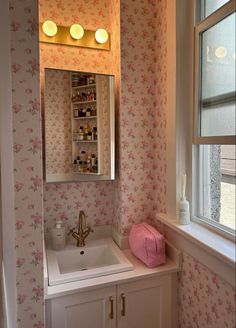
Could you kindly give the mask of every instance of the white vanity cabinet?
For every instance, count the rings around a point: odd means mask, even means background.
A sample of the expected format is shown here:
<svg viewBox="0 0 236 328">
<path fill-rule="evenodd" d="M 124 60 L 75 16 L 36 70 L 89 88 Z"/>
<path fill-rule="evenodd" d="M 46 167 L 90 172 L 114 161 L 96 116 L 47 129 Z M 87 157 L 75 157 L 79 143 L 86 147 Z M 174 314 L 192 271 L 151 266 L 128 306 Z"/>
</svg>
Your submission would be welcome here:
<svg viewBox="0 0 236 328">
<path fill-rule="evenodd" d="M 135 281 L 117 286 L 117 328 L 171 328 L 171 276 L 168 275 Z"/>
<path fill-rule="evenodd" d="M 59 328 L 116 328 L 116 290 L 116 286 L 101 288 L 90 291 L 72 294 L 53 299 L 51 301 L 50 307 L 51 325 L 47 322 L 46 328 Z"/>
<path fill-rule="evenodd" d="M 77 293 L 50 299 L 51 327 L 48 323 L 46 328 L 141 328 L 171 328 L 171 281 L 172 283 L 171 274 L 161 275 L 161 276 L 136 280 L 108 287 L 95 289 L 91 291 Z"/>
</svg>

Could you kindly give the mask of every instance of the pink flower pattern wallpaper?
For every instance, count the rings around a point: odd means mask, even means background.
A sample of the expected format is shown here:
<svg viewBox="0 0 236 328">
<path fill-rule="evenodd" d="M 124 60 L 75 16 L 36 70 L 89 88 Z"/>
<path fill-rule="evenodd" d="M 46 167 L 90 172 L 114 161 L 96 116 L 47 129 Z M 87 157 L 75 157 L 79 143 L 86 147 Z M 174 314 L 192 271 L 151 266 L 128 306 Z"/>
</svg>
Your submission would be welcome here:
<svg viewBox="0 0 236 328">
<path fill-rule="evenodd" d="M 47 147 L 45 147 L 46 165 L 47 174 L 71 173 L 72 169 L 72 148 L 71 117 L 70 83 L 70 73 L 62 70 L 52 70 L 46 69 L 44 106 L 45 128 L 45 138 Z"/>
<path fill-rule="evenodd" d="M 166 195 L 165 186 L 166 163 L 165 158 L 166 147 L 165 132 L 166 77 L 166 1 L 121 1 L 121 90 L 118 134 L 118 159 L 117 168 L 119 176 L 117 183 L 117 209 L 114 226 L 121 235 L 127 235 L 133 223 L 154 219 L 155 212 L 165 212 L 165 199 Z"/>
<path fill-rule="evenodd" d="M 182 271 L 179 275 L 178 300 L 179 308 L 178 310 L 179 314 L 179 328 L 236 328 L 235 317 L 236 314 L 235 309 L 235 291 L 231 286 L 218 276 L 212 272 L 198 261 L 184 252 L 183 257 Z"/>
<path fill-rule="evenodd" d="M 43 280 L 43 239 L 42 192 L 43 187 L 42 170 L 42 149 L 40 101 L 39 84 L 39 59 L 37 18 L 38 14 L 37 1 L 26 0 L 22 1 L 17 1 L 13 0 L 10 4 L 11 34 L 12 87 L 13 119 L 14 167 L 15 201 L 14 200 L 15 214 L 15 245 L 17 257 L 16 266 L 17 319 L 17 328 L 44 328 L 44 303 Z"/>
<path fill-rule="evenodd" d="M 119 15 L 114 16 L 119 10 L 119 1 L 112 2 L 99 0 L 86 2 L 86 4 L 80 1 L 58 1 L 40 0 L 39 13 L 41 22 L 49 17 L 55 20 L 58 24 L 65 25 L 69 25 L 75 22 L 78 18 L 74 13 L 75 7 L 80 9 L 80 23 L 86 28 L 94 30 L 102 26 L 106 28 L 111 34 L 111 51 L 104 51 L 91 49 L 70 47 L 46 44 L 40 44 L 41 93 L 43 98 L 44 82 L 44 68 L 49 67 L 77 71 L 92 72 L 104 74 L 113 74 L 119 77 L 119 61 L 117 60 L 119 57 L 118 49 L 119 39 L 117 40 L 119 33 Z M 44 209 L 45 231 L 48 234 L 58 217 L 62 217 L 68 228 L 77 224 L 77 219 L 79 210 L 83 209 L 88 217 L 87 220 L 91 226 L 100 225 L 111 224 L 114 216 L 114 209 L 112 205 L 114 198 L 114 182 L 102 182 L 96 183 L 84 182 L 79 184 L 77 183 L 57 184 L 53 185 L 49 184 L 44 184 Z M 60 204 L 61 210 L 57 209 L 58 204 Z"/>
<path fill-rule="evenodd" d="M 121 0 L 121 85 L 119 80 L 120 72 L 119 43 L 119 21 L 114 19 L 119 11 L 119 1 L 90 0 L 83 2 L 72 1 L 68 4 L 64 1 L 40 0 L 40 21 L 51 17 L 59 24 L 69 25 L 71 16 L 74 23 L 79 18 L 83 17 L 81 23 L 88 28 L 105 26 L 111 34 L 111 52 L 105 52 L 50 45 L 40 45 L 40 65 L 42 81 L 44 67 L 55 67 L 60 63 L 61 68 L 95 71 L 101 73 L 112 73 L 117 76 L 116 87 L 118 96 L 120 84 L 120 106 L 117 110 L 117 178 L 115 182 L 51 184 L 43 184 L 42 167 L 42 142 L 40 108 L 39 79 L 38 28 L 37 30 L 38 14 L 37 1 L 24 0 L 18 1 L 12 0 L 10 5 L 12 49 L 12 75 L 14 131 L 15 219 L 16 225 L 17 279 L 16 283 L 17 293 L 18 319 L 17 328 L 44 328 L 43 261 L 43 206 L 46 233 L 52 227 L 56 219 L 60 218 L 70 227 L 76 224 L 79 209 L 84 209 L 89 218 L 88 222 L 92 225 L 113 225 L 121 235 L 126 236 L 132 224 L 136 222 L 154 219 L 155 211 L 165 212 L 166 185 L 165 180 L 166 171 L 165 154 L 166 149 L 165 132 L 166 76 L 166 0 Z M 179 276 L 179 328 L 186 328 L 223 328 L 235 328 L 234 314 L 235 290 L 203 265 L 188 255 L 184 253 L 183 271 Z M 81 13 L 81 17 L 77 17 L 76 11 Z"/>
</svg>

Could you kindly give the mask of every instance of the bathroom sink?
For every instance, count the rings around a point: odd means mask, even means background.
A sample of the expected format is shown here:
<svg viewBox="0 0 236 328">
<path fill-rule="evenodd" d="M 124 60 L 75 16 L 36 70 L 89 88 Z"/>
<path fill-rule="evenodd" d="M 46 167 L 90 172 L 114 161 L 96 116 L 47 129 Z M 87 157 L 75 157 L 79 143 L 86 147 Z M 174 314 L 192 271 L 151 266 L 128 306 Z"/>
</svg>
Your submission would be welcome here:
<svg viewBox="0 0 236 328">
<path fill-rule="evenodd" d="M 85 247 L 77 247 L 74 245 L 67 245 L 65 249 L 59 251 L 55 251 L 51 249 L 47 249 L 47 261 L 49 281 L 49 285 L 51 286 L 74 281 L 85 279 L 93 278 L 106 275 L 132 270 L 133 268 L 132 264 L 127 259 L 111 238 L 107 238 L 88 242 Z"/>
</svg>

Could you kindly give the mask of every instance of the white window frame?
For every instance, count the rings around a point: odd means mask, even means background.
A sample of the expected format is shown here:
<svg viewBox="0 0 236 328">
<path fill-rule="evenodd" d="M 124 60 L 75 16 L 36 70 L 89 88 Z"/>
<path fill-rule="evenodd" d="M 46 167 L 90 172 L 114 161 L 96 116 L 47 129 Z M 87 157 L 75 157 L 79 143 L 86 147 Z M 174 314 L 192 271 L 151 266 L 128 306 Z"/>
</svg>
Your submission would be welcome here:
<svg viewBox="0 0 236 328">
<path fill-rule="evenodd" d="M 209 184 L 209 170 L 206 158 L 210 153 L 200 148 L 200 145 L 214 145 L 235 144 L 235 135 L 229 136 L 216 136 L 206 137 L 200 136 L 200 109 L 201 89 L 200 85 L 201 81 L 201 67 L 200 60 L 201 46 L 200 42 L 201 34 L 234 12 L 235 12 L 235 1 L 231 0 L 203 20 L 195 26 L 195 53 L 194 64 L 195 68 L 194 87 L 194 113 L 193 136 L 193 152 L 192 169 L 193 173 L 192 200 L 192 218 L 193 220 L 206 226 L 230 239 L 235 239 L 235 231 L 232 229 L 217 222 L 207 218 L 207 212 L 205 217 L 199 216 L 199 208 L 202 208 L 206 197 L 199 192 L 203 188 L 203 184 Z M 209 188 L 206 188 L 206 193 L 209 193 Z M 203 174 L 199 174 L 202 169 Z"/>
<path fill-rule="evenodd" d="M 194 143 L 197 144 L 235 144 L 235 135 L 227 136 L 212 136 L 208 137 L 200 135 L 200 110 L 201 89 L 200 85 L 201 77 L 201 66 L 200 62 L 201 44 L 201 34 L 208 29 L 212 27 L 231 14 L 235 12 L 235 0 L 231 0 L 217 10 L 209 16 L 204 19 L 199 23 L 195 26 L 195 73 L 194 86 L 195 84 L 194 91 L 195 89 L 194 98 Z M 235 97 L 235 92 L 230 98 Z"/>
</svg>

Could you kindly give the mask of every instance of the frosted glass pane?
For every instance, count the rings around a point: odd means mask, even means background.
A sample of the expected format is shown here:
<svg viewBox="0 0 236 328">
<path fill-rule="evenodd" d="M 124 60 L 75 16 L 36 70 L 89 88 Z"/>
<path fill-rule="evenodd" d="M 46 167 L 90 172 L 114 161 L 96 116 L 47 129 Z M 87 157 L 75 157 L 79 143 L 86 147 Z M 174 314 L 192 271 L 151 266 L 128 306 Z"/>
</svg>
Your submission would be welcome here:
<svg viewBox="0 0 236 328">
<path fill-rule="evenodd" d="M 205 0 L 203 1 L 204 3 L 204 15 L 203 19 L 204 18 L 208 16 L 218 9 L 230 0 Z"/>
<path fill-rule="evenodd" d="M 227 105 L 219 107 L 212 107 L 209 109 L 202 110 L 201 121 L 202 125 L 201 126 L 201 135 L 204 136 L 221 136 L 234 135 L 235 133 L 235 104 L 229 104 L 231 105 Z"/>
<path fill-rule="evenodd" d="M 201 40 L 201 86 L 201 136 L 217 136 L 235 135 L 235 12 L 214 26 L 202 33 Z"/>
</svg>

